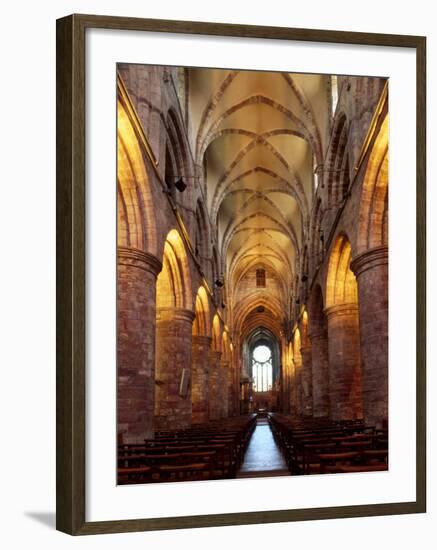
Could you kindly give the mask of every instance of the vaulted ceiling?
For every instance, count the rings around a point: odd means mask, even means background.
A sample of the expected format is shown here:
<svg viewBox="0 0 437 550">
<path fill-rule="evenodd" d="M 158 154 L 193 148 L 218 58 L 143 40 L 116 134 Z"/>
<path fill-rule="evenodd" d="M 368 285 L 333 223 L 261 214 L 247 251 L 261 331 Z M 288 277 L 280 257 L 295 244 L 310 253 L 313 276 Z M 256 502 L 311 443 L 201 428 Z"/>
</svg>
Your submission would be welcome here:
<svg viewBox="0 0 437 550">
<path fill-rule="evenodd" d="M 206 201 L 212 226 L 218 228 L 216 237 L 222 260 L 221 270 L 224 274 L 227 288 L 232 290 L 230 298 L 231 306 L 237 303 L 241 285 L 248 272 L 261 265 L 276 279 L 272 297 L 279 303 L 287 304 L 292 284 L 296 263 L 308 225 L 314 190 L 314 167 L 322 163 L 329 128 L 330 112 L 330 84 L 327 76 L 261 72 L 206 69 L 189 69 L 190 133 L 196 163 L 203 168 L 206 179 Z M 270 290 L 266 288 L 259 291 L 265 302 Z M 256 304 L 255 288 L 252 302 Z M 272 312 L 277 315 L 283 315 L 280 311 Z"/>
</svg>

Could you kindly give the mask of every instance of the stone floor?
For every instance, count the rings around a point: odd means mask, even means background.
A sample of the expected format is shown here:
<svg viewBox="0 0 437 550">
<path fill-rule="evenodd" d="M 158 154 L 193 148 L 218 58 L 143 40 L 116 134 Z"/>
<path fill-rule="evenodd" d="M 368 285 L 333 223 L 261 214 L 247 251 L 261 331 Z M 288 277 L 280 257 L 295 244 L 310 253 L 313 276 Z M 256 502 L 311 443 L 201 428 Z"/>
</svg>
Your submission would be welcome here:
<svg viewBox="0 0 437 550">
<path fill-rule="evenodd" d="M 265 477 L 283 475 L 290 475 L 284 458 L 274 439 L 269 426 L 266 420 L 259 419 L 248 446 L 243 463 L 236 477 Z"/>
</svg>

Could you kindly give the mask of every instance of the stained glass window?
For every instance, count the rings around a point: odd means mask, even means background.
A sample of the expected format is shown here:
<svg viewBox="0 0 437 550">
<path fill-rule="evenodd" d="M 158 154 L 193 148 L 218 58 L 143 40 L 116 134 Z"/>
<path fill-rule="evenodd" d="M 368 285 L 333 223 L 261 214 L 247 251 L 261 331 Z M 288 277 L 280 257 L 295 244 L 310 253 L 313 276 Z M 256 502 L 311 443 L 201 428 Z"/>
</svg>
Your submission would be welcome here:
<svg viewBox="0 0 437 550">
<path fill-rule="evenodd" d="M 253 388 L 255 392 L 264 392 L 272 389 L 272 357 L 270 348 L 264 345 L 260 345 L 255 348 L 252 354 L 252 366 Z"/>
</svg>

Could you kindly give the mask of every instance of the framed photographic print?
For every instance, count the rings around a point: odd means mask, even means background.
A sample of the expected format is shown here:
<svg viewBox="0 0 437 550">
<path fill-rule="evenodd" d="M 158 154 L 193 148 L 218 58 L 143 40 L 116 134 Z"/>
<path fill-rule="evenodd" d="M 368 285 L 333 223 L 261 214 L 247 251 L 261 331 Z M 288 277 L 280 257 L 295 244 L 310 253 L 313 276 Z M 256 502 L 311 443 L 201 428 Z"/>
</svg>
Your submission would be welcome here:
<svg viewBox="0 0 437 550">
<path fill-rule="evenodd" d="M 75 15 L 57 21 L 57 529 L 73 535 L 425 512 L 426 507 L 425 390 L 425 229 L 426 43 L 424 37 Z"/>
</svg>

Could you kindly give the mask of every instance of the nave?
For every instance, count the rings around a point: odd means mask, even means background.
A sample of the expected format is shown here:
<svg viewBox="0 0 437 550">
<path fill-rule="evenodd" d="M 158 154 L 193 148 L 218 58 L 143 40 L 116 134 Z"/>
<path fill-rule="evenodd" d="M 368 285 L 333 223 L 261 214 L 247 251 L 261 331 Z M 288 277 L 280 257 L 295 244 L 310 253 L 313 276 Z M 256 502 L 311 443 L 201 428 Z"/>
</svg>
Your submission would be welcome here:
<svg viewBox="0 0 437 550">
<path fill-rule="evenodd" d="M 325 474 L 388 468 L 388 209 L 388 86 L 385 78 L 118 64 L 117 69 L 117 389 L 118 483 L 165 482 L 274 475 Z"/>
<path fill-rule="evenodd" d="M 233 421 L 193 429 L 158 433 L 155 438 L 140 445 L 120 444 L 118 451 L 118 479 L 120 484 L 159 482 L 194 481 L 255 477 L 270 477 L 274 476 L 383 471 L 388 469 L 388 434 L 386 430 L 370 428 L 360 421 L 335 423 L 325 422 L 295 422 L 289 417 L 274 413 L 259 418 L 254 414 Z"/>
</svg>

